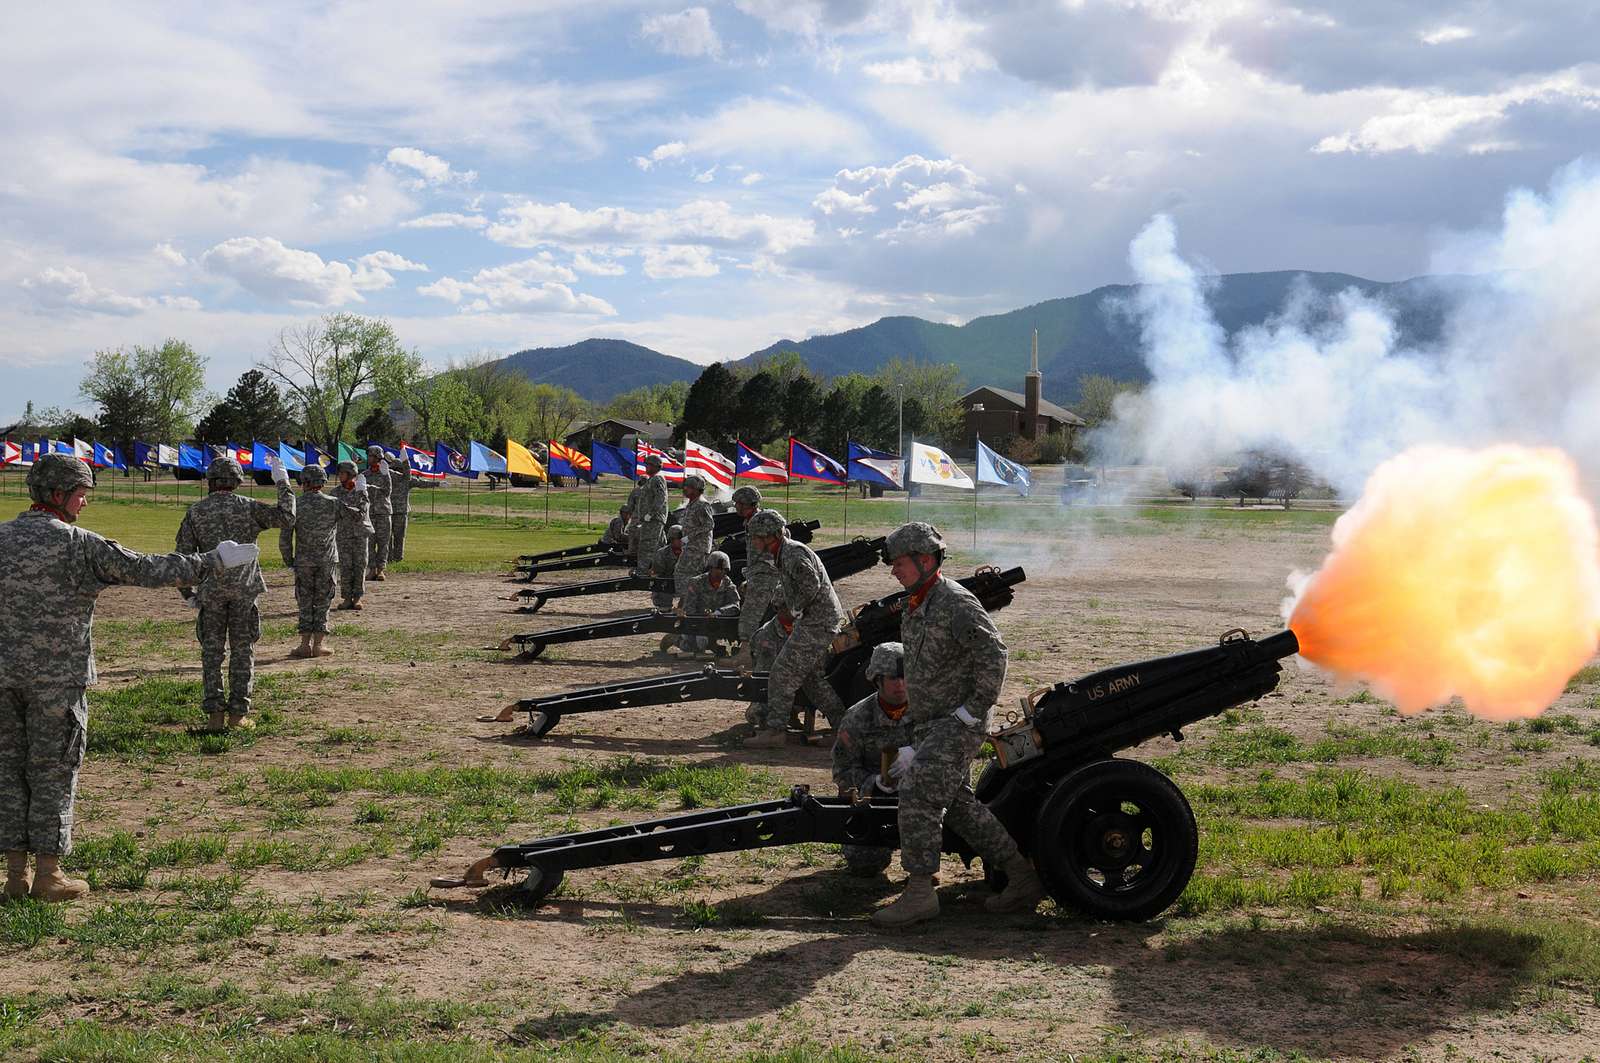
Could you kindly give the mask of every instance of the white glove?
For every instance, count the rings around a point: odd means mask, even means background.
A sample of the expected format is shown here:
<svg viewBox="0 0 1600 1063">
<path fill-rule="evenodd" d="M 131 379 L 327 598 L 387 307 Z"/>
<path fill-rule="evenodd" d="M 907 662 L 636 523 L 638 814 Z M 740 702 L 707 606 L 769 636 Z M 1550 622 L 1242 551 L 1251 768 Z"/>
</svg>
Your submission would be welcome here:
<svg viewBox="0 0 1600 1063">
<path fill-rule="evenodd" d="M 389 471 L 389 466 L 386 460 L 380 460 L 378 464 L 378 469 L 380 473 L 387 474 Z"/>
<path fill-rule="evenodd" d="M 899 747 L 890 771 L 891 776 L 896 780 L 902 780 L 914 765 L 916 752 L 914 747 L 910 745 Z"/>
<path fill-rule="evenodd" d="M 870 797 L 876 791 L 891 793 L 896 792 L 896 787 L 882 780 L 879 774 L 873 774 L 864 781 L 861 792 L 866 796 Z"/>
<path fill-rule="evenodd" d="M 964 705 L 960 705 L 953 710 L 952 715 L 956 717 L 961 723 L 969 728 L 976 728 L 980 725 L 980 721 L 969 712 Z"/>
<path fill-rule="evenodd" d="M 241 544 L 231 540 L 226 540 L 219 543 L 215 551 L 225 568 L 236 568 L 257 560 L 259 556 L 259 547 L 255 544 Z"/>
<path fill-rule="evenodd" d="M 191 595 L 184 598 L 184 605 L 198 612 L 200 606 L 198 595 Z"/>
<path fill-rule="evenodd" d="M 290 479 L 289 473 L 285 465 L 281 461 L 275 460 L 270 461 L 272 471 L 271 476 L 273 483 L 279 485 L 283 485 L 288 483 Z"/>
<path fill-rule="evenodd" d="M 365 490 L 367 487 L 367 482 L 363 474 L 358 474 L 354 481 L 354 490 Z"/>
</svg>

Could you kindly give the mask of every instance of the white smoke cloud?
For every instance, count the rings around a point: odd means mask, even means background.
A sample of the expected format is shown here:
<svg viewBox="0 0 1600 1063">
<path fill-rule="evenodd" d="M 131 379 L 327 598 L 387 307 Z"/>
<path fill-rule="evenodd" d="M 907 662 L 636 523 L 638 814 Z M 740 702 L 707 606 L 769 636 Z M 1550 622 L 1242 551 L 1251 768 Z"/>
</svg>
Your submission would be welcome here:
<svg viewBox="0 0 1600 1063">
<path fill-rule="evenodd" d="M 1594 477 L 1600 467 L 1600 366 L 1600 289 L 1584 281 L 1600 268 L 1600 168 L 1580 161 L 1559 172 L 1545 194 L 1521 189 L 1508 196 L 1500 231 L 1455 238 L 1436 255 L 1433 273 L 1455 278 L 1441 337 L 1433 350 L 1406 349 L 1394 308 L 1351 289 L 1328 300 L 1305 287 L 1289 300 L 1275 319 L 1229 338 L 1206 305 L 1207 272 L 1179 254 L 1173 221 L 1158 215 L 1132 243 L 1129 260 L 1142 286 L 1120 307 L 1137 320 L 1153 381 L 1142 394 L 1120 398 L 1113 420 L 1091 443 L 1109 461 L 1135 459 L 1180 472 L 1233 462 L 1245 450 L 1262 449 L 1297 458 L 1349 497 L 1356 493 L 1370 471 L 1386 458 L 1418 443 L 1530 442 L 1562 446 Z"/>
</svg>

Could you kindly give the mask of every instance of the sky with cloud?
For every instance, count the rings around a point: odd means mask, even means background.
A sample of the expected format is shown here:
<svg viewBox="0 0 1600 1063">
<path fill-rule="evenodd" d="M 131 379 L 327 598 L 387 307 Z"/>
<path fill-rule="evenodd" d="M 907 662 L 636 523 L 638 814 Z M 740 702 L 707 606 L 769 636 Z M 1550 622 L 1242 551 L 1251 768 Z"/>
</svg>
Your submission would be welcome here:
<svg viewBox="0 0 1600 1063">
<path fill-rule="evenodd" d="M 289 325 L 335 310 L 385 316 L 431 362 L 614 335 L 703 363 L 901 313 L 954 322 L 1130 279 L 1128 244 L 1155 213 L 1171 214 L 1185 253 L 1222 272 L 1316 268 L 1392 280 L 1429 271 L 1432 249 L 1454 234 L 1495 224 L 1513 187 L 1544 185 L 1559 167 L 1600 147 L 1600 14 L 1592 0 L 1440 0 L 1427 4 L 1345 0 L 746 0 L 701 5 L 593 0 L 230 4 L 227 2 L 25 4 L 8 15 L 0 62 L 0 371 L 8 381 L 0 421 L 35 403 L 73 405 L 84 362 L 96 349 L 182 337 L 210 357 L 208 384 L 220 393 Z"/>
</svg>

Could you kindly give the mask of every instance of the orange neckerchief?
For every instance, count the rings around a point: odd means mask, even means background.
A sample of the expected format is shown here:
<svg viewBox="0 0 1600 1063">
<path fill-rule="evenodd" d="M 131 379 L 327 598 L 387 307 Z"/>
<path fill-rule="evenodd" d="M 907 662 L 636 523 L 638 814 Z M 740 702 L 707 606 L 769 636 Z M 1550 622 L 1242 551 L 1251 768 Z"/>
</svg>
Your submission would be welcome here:
<svg viewBox="0 0 1600 1063">
<path fill-rule="evenodd" d="M 76 522 L 63 510 L 58 509 L 46 503 L 39 503 L 35 502 L 30 507 L 30 511 L 35 511 L 47 513 L 66 523 L 71 524 Z"/>
<path fill-rule="evenodd" d="M 923 602 L 940 579 L 940 572 L 936 569 L 927 579 L 909 592 L 907 602 L 908 611 L 915 611 Z"/>
<path fill-rule="evenodd" d="M 909 702 L 904 702 L 897 706 L 891 706 L 884 702 L 881 693 L 878 697 L 878 706 L 883 713 L 888 719 L 898 722 L 906 712 Z"/>
<path fill-rule="evenodd" d="M 786 619 L 784 613 L 780 612 L 775 617 L 786 635 L 792 634 L 794 624 L 794 620 L 792 616 Z"/>
</svg>

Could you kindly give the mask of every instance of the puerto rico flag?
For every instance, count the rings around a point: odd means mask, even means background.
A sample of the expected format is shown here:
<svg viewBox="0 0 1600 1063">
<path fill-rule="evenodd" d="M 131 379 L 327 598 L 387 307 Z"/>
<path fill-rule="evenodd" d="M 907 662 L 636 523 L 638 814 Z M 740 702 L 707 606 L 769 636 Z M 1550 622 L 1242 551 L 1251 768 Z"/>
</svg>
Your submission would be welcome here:
<svg viewBox="0 0 1600 1063">
<path fill-rule="evenodd" d="M 730 497 L 734 473 L 734 463 L 722 454 L 702 445 L 696 444 L 685 438 L 684 463 L 686 472 L 696 472 L 704 477 L 708 482 L 707 498 L 726 501 Z"/>
<path fill-rule="evenodd" d="M 567 476 L 590 481 L 594 480 L 590 458 L 582 452 L 556 441 L 550 439 L 547 443 L 548 449 L 548 468 L 551 475 L 560 476 Z"/>
<path fill-rule="evenodd" d="M 681 484 L 684 474 L 684 465 L 666 452 L 644 439 L 638 439 L 636 445 L 636 477 L 642 480 L 648 476 L 644 463 L 645 458 L 653 454 L 662 460 L 661 472 L 668 483 Z"/>
<path fill-rule="evenodd" d="M 835 459 L 790 437 L 789 444 L 789 467 L 791 475 L 798 478 L 843 485 L 847 478 L 845 467 Z"/>
<path fill-rule="evenodd" d="M 442 481 L 445 475 L 443 471 L 436 470 L 435 456 L 402 441 L 400 450 L 414 478 L 434 482 Z"/>
<path fill-rule="evenodd" d="M 6 439 L 0 449 L 0 465 L 21 464 L 23 448 Z"/>
<path fill-rule="evenodd" d="M 748 446 L 741 441 L 737 441 L 737 475 L 744 478 L 777 483 L 786 483 L 789 477 L 787 468 L 782 461 L 768 458 Z"/>
</svg>

